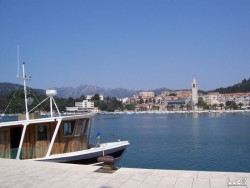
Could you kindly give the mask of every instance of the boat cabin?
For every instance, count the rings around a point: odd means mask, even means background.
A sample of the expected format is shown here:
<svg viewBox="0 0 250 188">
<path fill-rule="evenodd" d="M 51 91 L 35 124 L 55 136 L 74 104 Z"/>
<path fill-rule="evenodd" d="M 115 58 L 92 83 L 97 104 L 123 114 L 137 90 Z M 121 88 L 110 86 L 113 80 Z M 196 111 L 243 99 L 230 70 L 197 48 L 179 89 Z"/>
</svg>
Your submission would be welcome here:
<svg viewBox="0 0 250 188">
<path fill-rule="evenodd" d="M 73 118 L 61 117 L 59 118 L 44 118 L 37 120 L 30 120 L 27 125 L 27 121 L 16 121 L 16 124 L 7 125 L 3 126 L 0 125 L 0 158 L 22 159 L 26 159 L 43 158 L 49 155 L 66 153 L 84 150 L 88 149 L 91 125 L 91 118 Z"/>
</svg>

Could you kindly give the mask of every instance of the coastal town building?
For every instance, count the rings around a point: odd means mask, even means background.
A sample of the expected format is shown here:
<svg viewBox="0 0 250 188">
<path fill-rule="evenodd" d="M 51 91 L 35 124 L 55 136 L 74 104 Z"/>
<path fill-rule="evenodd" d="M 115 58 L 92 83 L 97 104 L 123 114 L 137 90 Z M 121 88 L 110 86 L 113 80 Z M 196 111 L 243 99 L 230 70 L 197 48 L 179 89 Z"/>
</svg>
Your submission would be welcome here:
<svg viewBox="0 0 250 188">
<path fill-rule="evenodd" d="M 171 91 L 165 91 L 160 94 L 163 96 L 167 96 L 171 94 L 173 92 Z"/>
<path fill-rule="evenodd" d="M 233 101 L 237 104 L 240 104 L 241 103 L 243 107 L 246 107 L 250 105 L 250 92 L 246 93 L 240 92 L 242 93 L 235 93 L 227 94 L 223 94 L 224 100 L 225 98 L 225 102 L 229 101 Z"/>
<path fill-rule="evenodd" d="M 221 104 L 225 105 L 225 101 L 223 95 L 218 92 L 212 92 L 208 93 L 207 95 L 205 95 L 202 97 L 203 99 L 207 104 L 208 105 L 212 105 L 216 104 L 217 105 Z"/>
<path fill-rule="evenodd" d="M 178 90 L 180 91 L 176 91 L 176 95 L 180 98 L 192 98 L 192 91 L 190 90 Z"/>
<path fill-rule="evenodd" d="M 167 108 L 168 110 L 170 106 L 170 110 L 172 107 L 172 110 L 184 110 L 185 107 L 187 110 L 187 104 L 189 104 L 191 100 L 190 98 L 178 98 L 180 99 L 176 99 L 167 101 Z"/>
<path fill-rule="evenodd" d="M 137 111 L 166 111 L 189 110 L 202 110 L 208 108 L 216 110 L 217 109 L 226 109 L 231 108 L 227 104 L 227 102 L 232 101 L 242 109 L 250 109 L 250 92 L 246 93 L 238 93 L 222 94 L 218 92 L 211 92 L 207 94 L 202 93 L 198 93 L 198 83 L 194 77 L 192 84 L 192 88 L 190 90 L 186 90 L 164 91 L 159 95 L 155 95 L 154 92 L 141 92 L 133 97 L 128 99 L 126 102 L 136 104 L 135 109 Z M 199 109 L 197 103 L 201 97 L 207 106 L 199 106 Z"/>
<path fill-rule="evenodd" d="M 95 109 L 94 104 L 94 102 L 86 100 L 81 101 L 83 102 L 75 102 L 75 106 L 73 107 L 66 107 L 66 111 L 69 112 L 80 112 L 89 111 L 93 111 Z"/>
<path fill-rule="evenodd" d="M 97 112 L 99 111 L 97 107 L 94 106 L 94 102 L 92 101 L 91 100 L 94 95 L 87 95 L 86 100 L 84 100 L 81 102 L 75 102 L 75 106 L 73 107 L 67 107 L 65 108 L 66 112 L 84 112 L 88 111 L 87 112 L 91 111 L 93 112 Z M 98 94 L 100 98 L 100 100 L 104 100 L 104 96 L 102 94 Z"/>
<path fill-rule="evenodd" d="M 211 92 L 201 98 L 209 105 L 211 105 L 218 104 L 216 105 L 223 104 L 225 107 L 226 103 L 226 102 L 231 101 L 235 102 L 237 105 L 242 104 L 243 109 L 244 108 L 247 108 L 249 106 L 250 102 L 250 92 L 246 93 L 237 93 L 221 94 L 218 92 Z"/>
<path fill-rule="evenodd" d="M 144 92 L 139 92 L 139 96 L 143 98 L 153 98 L 155 95 L 155 93 L 151 91 L 148 91 Z"/>
</svg>

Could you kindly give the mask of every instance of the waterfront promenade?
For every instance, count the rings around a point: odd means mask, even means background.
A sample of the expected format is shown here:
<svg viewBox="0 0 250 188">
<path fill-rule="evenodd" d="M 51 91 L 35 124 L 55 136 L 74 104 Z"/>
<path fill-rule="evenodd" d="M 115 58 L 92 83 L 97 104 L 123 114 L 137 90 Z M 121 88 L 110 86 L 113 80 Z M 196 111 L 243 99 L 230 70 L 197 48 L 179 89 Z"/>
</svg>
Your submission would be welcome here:
<svg viewBox="0 0 250 188">
<path fill-rule="evenodd" d="M 247 187 L 246 185 L 250 185 L 250 173 L 222 172 L 191 171 L 173 170 L 168 170 L 125 168 L 121 168 L 112 173 L 104 173 L 94 172 L 101 167 L 95 166 L 89 166 L 69 164 L 51 163 L 46 162 L 26 161 L 4 159 L 0 159 L 0 187 L 12 187 L 19 188 L 26 187 L 24 188 L 35 187 L 63 187 L 72 188 L 76 187 L 91 188 L 131 188 L 135 187 L 144 188 L 225 188 L 231 188 L 236 187 L 240 188 Z M 246 181 L 244 186 L 228 186 L 227 182 L 230 177 L 230 182 L 242 180 Z"/>
</svg>

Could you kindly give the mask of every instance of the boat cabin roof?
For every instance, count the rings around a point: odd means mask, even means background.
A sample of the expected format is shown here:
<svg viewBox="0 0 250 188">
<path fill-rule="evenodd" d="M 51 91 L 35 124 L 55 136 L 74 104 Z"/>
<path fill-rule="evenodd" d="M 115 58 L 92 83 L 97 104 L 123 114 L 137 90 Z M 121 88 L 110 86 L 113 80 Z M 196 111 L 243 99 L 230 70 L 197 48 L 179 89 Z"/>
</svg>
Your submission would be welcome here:
<svg viewBox="0 0 250 188">
<path fill-rule="evenodd" d="M 25 120 L 13 121 L 0 123 L 0 128 L 2 127 L 6 127 L 20 125 L 24 125 L 35 124 L 42 123 L 53 122 L 53 121 L 57 122 L 61 120 L 62 121 L 72 120 L 77 119 L 89 118 L 93 118 L 94 117 L 94 113 L 89 113 L 85 114 L 75 115 L 65 116 L 61 116 L 53 117 L 43 118 L 35 119 Z"/>
</svg>

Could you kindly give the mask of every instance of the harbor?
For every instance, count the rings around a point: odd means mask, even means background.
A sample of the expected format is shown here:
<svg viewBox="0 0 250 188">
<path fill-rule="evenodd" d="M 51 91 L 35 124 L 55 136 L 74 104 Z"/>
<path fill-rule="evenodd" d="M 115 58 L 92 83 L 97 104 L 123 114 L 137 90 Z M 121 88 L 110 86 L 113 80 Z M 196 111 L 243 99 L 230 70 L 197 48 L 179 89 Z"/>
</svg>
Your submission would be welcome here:
<svg viewBox="0 0 250 188">
<path fill-rule="evenodd" d="M 82 165 L 56 163 L 33 161 L 29 161 L 5 159 L 0 159 L 0 175 L 1 173 L 0 183 L 1 187 L 27 187 L 25 188 L 34 187 L 74 187 L 109 188 L 132 187 L 155 188 L 220 188 L 247 187 L 250 183 L 250 173 L 230 172 L 199 171 L 168 170 L 150 169 L 126 168 L 120 168 L 112 173 L 105 173 L 95 172 L 101 166 Z"/>
<path fill-rule="evenodd" d="M 250 187 L 250 52 L 250 1 L 217 0 L 201 1 L 154 0 L 120 1 L 115 0 L 103 1 L 51 1 L 47 0 L 41 1 L 0 0 L 0 48 L 1 75 L 0 84 L 0 188 L 51 188 L 210 188 L 236 188 Z"/>
</svg>

